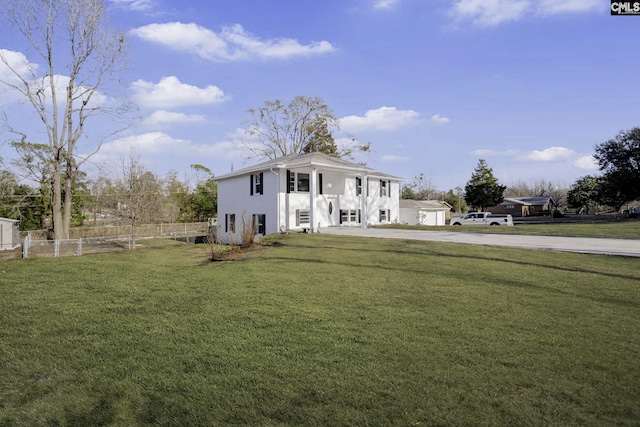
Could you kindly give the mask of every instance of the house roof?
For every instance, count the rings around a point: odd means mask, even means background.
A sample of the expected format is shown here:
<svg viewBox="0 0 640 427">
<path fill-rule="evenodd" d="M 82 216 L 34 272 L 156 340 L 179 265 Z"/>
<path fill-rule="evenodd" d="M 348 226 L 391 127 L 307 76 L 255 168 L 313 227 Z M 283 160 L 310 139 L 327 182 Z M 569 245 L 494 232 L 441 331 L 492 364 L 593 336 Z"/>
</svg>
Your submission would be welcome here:
<svg viewBox="0 0 640 427">
<path fill-rule="evenodd" d="M 535 205 L 544 205 L 552 199 L 548 196 L 536 196 L 532 197 L 525 197 L 509 198 L 505 198 L 501 205 L 508 204 L 516 204 L 528 206 Z"/>
<path fill-rule="evenodd" d="M 19 223 L 20 221 L 18 220 L 7 218 L 0 217 L 0 221 L 6 222 L 10 222 Z"/>
<path fill-rule="evenodd" d="M 399 207 L 402 208 L 427 209 L 434 210 L 444 210 L 453 208 L 449 204 L 443 201 L 431 200 L 421 200 L 401 199 Z"/>
<path fill-rule="evenodd" d="M 263 162 L 225 174 L 219 176 L 214 179 L 218 180 L 222 180 L 261 171 L 272 169 L 291 169 L 307 167 L 321 167 L 324 169 L 328 169 L 348 171 L 360 174 L 366 174 L 371 176 L 401 181 L 402 178 L 380 172 L 361 164 L 351 162 L 319 152 L 304 154 L 292 154 Z"/>
</svg>

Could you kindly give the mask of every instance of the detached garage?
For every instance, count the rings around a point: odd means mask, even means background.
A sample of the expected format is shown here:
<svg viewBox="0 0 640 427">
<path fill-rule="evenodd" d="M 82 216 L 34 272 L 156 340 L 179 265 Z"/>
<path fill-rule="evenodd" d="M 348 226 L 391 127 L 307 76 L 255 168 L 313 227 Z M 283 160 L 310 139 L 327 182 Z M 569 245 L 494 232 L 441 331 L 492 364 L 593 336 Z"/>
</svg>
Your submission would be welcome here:
<svg viewBox="0 0 640 427">
<path fill-rule="evenodd" d="M 11 250 L 16 248 L 20 246 L 19 229 L 19 222 L 20 221 L 6 218 L 0 218 L 0 250 Z"/>
<path fill-rule="evenodd" d="M 404 224 L 413 225 L 446 226 L 446 219 L 452 207 L 445 202 L 433 200 L 425 200 L 421 201 L 415 200 L 406 200 L 400 200 L 400 222 Z"/>
</svg>

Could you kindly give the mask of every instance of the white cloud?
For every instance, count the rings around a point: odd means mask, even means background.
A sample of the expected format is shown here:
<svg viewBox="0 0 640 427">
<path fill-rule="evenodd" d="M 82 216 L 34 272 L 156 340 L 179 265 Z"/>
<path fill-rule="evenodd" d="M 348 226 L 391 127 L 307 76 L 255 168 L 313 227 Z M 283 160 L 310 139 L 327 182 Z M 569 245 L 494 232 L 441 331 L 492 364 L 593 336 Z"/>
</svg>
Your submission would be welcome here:
<svg viewBox="0 0 640 427">
<path fill-rule="evenodd" d="M 38 64 L 30 63 L 27 58 L 23 53 L 19 52 L 2 49 L 0 49 L 0 79 L 10 83 L 17 81 L 17 75 L 28 80 L 35 74 L 38 68 Z"/>
<path fill-rule="evenodd" d="M 163 78 L 156 84 L 142 80 L 137 80 L 131 84 L 131 88 L 134 93 L 134 98 L 141 106 L 164 108 L 194 105 L 205 105 L 223 101 L 226 98 L 224 92 L 216 86 L 211 85 L 204 88 L 181 83 L 179 79 L 173 76 Z"/>
<path fill-rule="evenodd" d="M 125 137 L 103 144 L 100 150 L 96 156 L 103 160 L 103 158 L 116 158 L 121 155 L 125 155 L 133 151 L 149 155 L 183 151 L 186 147 L 190 145 L 190 141 L 181 139 L 174 138 L 163 132 L 150 132 L 147 133 Z"/>
<path fill-rule="evenodd" d="M 223 159 L 234 161 L 240 166 L 247 153 L 240 147 L 240 139 L 245 131 L 237 130 L 226 135 L 223 140 L 213 143 L 195 143 L 191 140 L 176 138 L 164 132 L 151 132 L 128 136 L 103 144 L 100 150 L 92 159 L 95 163 L 109 164 L 118 162 L 122 157 L 128 156 L 131 152 L 144 154 L 145 162 L 155 169 L 161 169 L 165 171 L 174 170 L 187 170 L 191 164 L 197 163 L 205 165 L 216 160 Z"/>
<path fill-rule="evenodd" d="M 282 59 L 297 56 L 306 56 L 327 53 L 336 49 L 327 41 L 313 42 L 307 45 L 300 44 L 297 40 L 285 38 L 263 40 L 245 31 L 241 25 L 226 26 L 218 33 L 194 23 L 171 22 L 160 24 L 151 24 L 131 30 L 132 34 L 144 40 L 157 43 L 176 50 L 195 54 L 204 59 L 220 62 L 259 58 L 268 59 Z"/>
<path fill-rule="evenodd" d="M 552 15 L 566 13 L 583 13 L 601 10 L 604 9 L 601 0 L 540 0 L 537 5 L 537 13 L 544 15 Z"/>
<path fill-rule="evenodd" d="M 177 124 L 185 124 L 200 123 L 205 121 L 205 117 L 201 115 L 187 114 L 162 110 L 160 110 L 153 113 L 142 121 L 142 124 L 146 127 L 162 128 L 168 125 Z"/>
<path fill-rule="evenodd" d="M 125 8 L 136 11 L 145 11 L 151 9 L 153 5 L 153 0 L 111 0 L 111 3 L 117 6 Z"/>
<path fill-rule="evenodd" d="M 399 110 L 394 107 L 388 107 L 384 106 L 374 110 L 368 110 L 364 116 L 347 116 L 339 120 L 341 129 L 347 132 L 356 132 L 364 130 L 392 130 L 414 124 L 418 121 L 420 114 L 412 110 Z"/>
<path fill-rule="evenodd" d="M 595 158 L 591 155 L 586 155 L 588 156 L 583 156 L 574 161 L 574 165 L 576 168 L 588 170 L 597 170 L 599 169 L 599 165 Z"/>
<path fill-rule="evenodd" d="M 530 7 L 530 1 L 526 0 L 458 0 L 454 2 L 451 13 L 456 21 L 470 21 L 474 24 L 481 27 L 486 27 L 493 26 L 512 21 L 516 21 L 522 18 Z"/>
<path fill-rule="evenodd" d="M 539 15 L 551 15 L 595 12 L 604 8 L 601 0 L 455 0 L 449 12 L 456 22 L 471 22 L 478 27 L 489 27 L 520 20 L 528 16 Z"/>
<path fill-rule="evenodd" d="M 377 10 L 385 9 L 389 9 L 400 3 L 400 0 L 375 0 L 373 4 L 373 8 Z"/>
<path fill-rule="evenodd" d="M 552 147 L 542 150 L 534 150 L 523 154 L 521 157 L 522 160 L 527 160 L 545 162 L 549 162 L 569 159 L 575 156 L 575 151 L 564 147 Z"/>
<path fill-rule="evenodd" d="M 445 124 L 450 122 L 450 119 L 446 117 L 443 117 L 438 114 L 436 114 L 431 117 L 430 122 L 438 124 Z"/>
</svg>

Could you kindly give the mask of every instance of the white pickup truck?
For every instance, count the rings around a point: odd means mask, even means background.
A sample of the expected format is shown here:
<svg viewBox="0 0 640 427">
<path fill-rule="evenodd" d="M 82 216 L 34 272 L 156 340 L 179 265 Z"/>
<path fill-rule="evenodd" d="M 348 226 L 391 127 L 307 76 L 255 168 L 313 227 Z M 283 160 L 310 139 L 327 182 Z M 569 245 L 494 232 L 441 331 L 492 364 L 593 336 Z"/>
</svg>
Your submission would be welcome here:
<svg viewBox="0 0 640 427">
<path fill-rule="evenodd" d="M 513 220 L 511 215 L 494 215 L 489 212 L 471 212 L 460 218 L 453 218 L 450 223 L 450 225 L 479 225 L 502 226 L 513 226 Z"/>
</svg>

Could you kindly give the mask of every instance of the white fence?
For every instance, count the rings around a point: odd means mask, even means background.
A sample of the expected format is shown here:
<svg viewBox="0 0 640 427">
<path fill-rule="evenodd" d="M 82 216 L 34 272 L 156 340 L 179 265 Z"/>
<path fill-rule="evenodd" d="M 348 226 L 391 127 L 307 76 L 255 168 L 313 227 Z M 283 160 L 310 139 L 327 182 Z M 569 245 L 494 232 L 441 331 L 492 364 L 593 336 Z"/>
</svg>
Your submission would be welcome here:
<svg viewBox="0 0 640 427">
<path fill-rule="evenodd" d="M 74 238 L 62 240 L 55 240 L 47 239 L 45 231 L 30 231 L 24 239 L 22 246 L 22 257 L 51 257 L 80 256 L 84 254 L 119 251 L 133 249 L 133 242 L 138 242 L 145 239 L 164 238 L 188 240 L 197 236 L 205 236 L 210 234 L 209 223 L 204 222 L 200 223 L 170 224 L 156 224 L 136 226 L 134 235 L 130 226 L 96 227 L 71 229 L 70 233 Z"/>
</svg>

